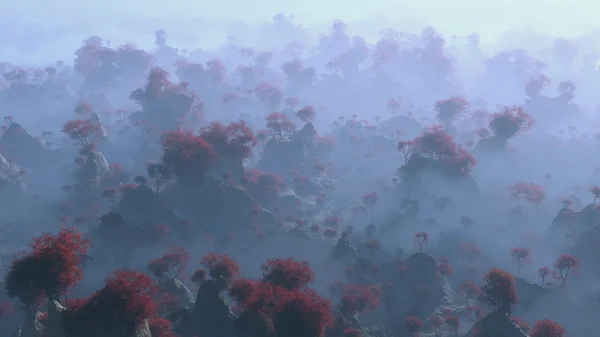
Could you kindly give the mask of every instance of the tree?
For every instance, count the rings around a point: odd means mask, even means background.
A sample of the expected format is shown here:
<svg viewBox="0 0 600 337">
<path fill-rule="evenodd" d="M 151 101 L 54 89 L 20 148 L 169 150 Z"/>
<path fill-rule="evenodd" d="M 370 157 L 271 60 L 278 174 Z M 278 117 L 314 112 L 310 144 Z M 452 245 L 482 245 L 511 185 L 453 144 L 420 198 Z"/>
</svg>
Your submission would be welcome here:
<svg viewBox="0 0 600 337">
<path fill-rule="evenodd" d="M 412 154 L 414 149 L 414 145 L 413 141 L 407 140 L 401 140 L 403 141 L 399 141 L 397 146 L 398 150 L 398 151 L 402 152 L 402 153 L 404 157 L 404 165 L 408 164 L 409 159 Z"/>
<path fill-rule="evenodd" d="M 511 197 L 517 200 L 528 202 L 532 204 L 537 207 L 545 200 L 546 194 L 545 190 L 542 186 L 532 183 L 526 183 L 520 182 L 513 185 L 510 189 L 511 193 Z"/>
<path fill-rule="evenodd" d="M 526 131 L 532 128 L 535 123 L 533 118 L 524 111 L 523 107 L 517 106 L 511 107 L 504 107 L 502 112 L 496 113 L 492 115 L 489 127 L 497 137 L 507 140 L 522 132 Z"/>
<path fill-rule="evenodd" d="M 524 264 L 529 262 L 531 258 L 531 250 L 527 248 L 517 247 L 511 249 L 511 257 L 513 261 L 517 264 L 517 273 L 520 274 L 520 272 L 521 268 Z"/>
<path fill-rule="evenodd" d="M 561 280 L 561 290 L 564 290 L 565 285 L 570 276 L 578 269 L 580 265 L 578 259 L 570 255 L 565 254 L 561 254 L 554 262 L 554 267 L 557 271 L 557 276 L 556 274 L 557 279 Z"/>
<path fill-rule="evenodd" d="M 195 185 L 202 182 L 206 172 L 215 162 L 217 157 L 213 147 L 200 136 L 196 136 L 191 132 L 183 130 L 178 130 L 167 133 L 163 142 L 163 162 L 183 183 Z"/>
<path fill-rule="evenodd" d="M 274 202 L 279 196 L 285 184 L 284 180 L 279 175 L 272 173 L 263 172 L 257 169 L 252 169 L 247 171 L 246 175 L 247 181 L 247 185 L 246 189 L 256 202 L 262 205 L 268 205 Z"/>
<path fill-rule="evenodd" d="M 594 197 L 593 202 L 595 205 L 599 196 L 600 198 L 600 186 L 591 186 L 589 190 L 593 195 Z"/>
<path fill-rule="evenodd" d="M 453 273 L 453 269 L 450 263 L 448 262 L 440 262 L 436 267 L 437 272 L 441 275 L 445 277 L 451 276 Z"/>
<path fill-rule="evenodd" d="M 453 97 L 435 102 L 435 110 L 438 112 L 436 118 L 447 126 L 451 125 L 451 123 L 463 113 L 471 105 L 465 98 L 457 96 Z"/>
<path fill-rule="evenodd" d="M 210 253 L 210 254 L 204 256 L 201 260 L 201 264 L 206 267 L 211 278 L 216 281 L 219 286 L 223 289 L 227 286 L 232 278 L 240 274 L 240 270 L 238 264 L 228 256 L 223 254 Z"/>
<path fill-rule="evenodd" d="M 156 306 L 153 300 L 156 290 L 149 276 L 138 271 L 122 270 L 116 270 L 112 275 L 106 278 L 104 287 L 95 293 L 87 300 L 75 307 L 70 308 L 65 314 L 65 332 L 67 336 L 99 334 L 117 336 L 132 336 L 138 326 L 145 320 L 156 316 Z"/>
<path fill-rule="evenodd" d="M 415 245 L 419 250 L 419 254 L 423 252 L 423 245 L 427 244 L 429 240 L 429 236 L 428 233 L 424 232 L 418 232 L 414 234 L 414 236 L 413 241 Z"/>
<path fill-rule="evenodd" d="M 420 336 L 419 335 L 424 325 L 422 321 L 417 317 L 413 316 L 410 316 L 405 319 L 405 327 L 406 331 L 414 337 Z"/>
<path fill-rule="evenodd" d="M 550 269 L 547 267 L 543 267 L 538 270 L 538 274 L 541 279 L 541 284 L 542 288 L 544 286 L 546 277 L 550 274 Z"/>
<path fill-rule="evenodd" d="M 479 286 L 472 281 L 469 280 L 464 282 L 461 286 L 461 290 L 466 297 L 466 303 L 468 306 L 469 299 L 476 298 L 480 296 L 482 292 Z"/>
<path fill-rule="evenodd" d="M 549 319 L 543 319 L 545 320 L 536 321 L 529 335 L 532 337 L 562 337 L 566 335 L 566 330 L 559 324 Z"/>
<path fill-rule="evenodd" d="M 177 337 L 177 334 L 173 331 L 173 327 L 172 323 L 168 319 L 160 317 L 154 317 L 148 321 L 149 325 L 150 331 L 152 337 Z"/>
<path fill-rule="evenodd" d="M 80 146 L 82 150 L 93 150 L 94 143 L 96 139 L 102 135 L 102 129 L 100 125 L 92 122 L 91 120 L 83 120 L 78 119 L 65 122 L 61 131 L 66 134 Z"/>
<path fill-rule="evenodd" d="M 266 126 L 270 136 L 273 141 L 280 143 L 284 141 L 289 140 L 296 128 L 292 121 L 285 114 L 278 112 L 273 112 L 265 117 L 266 122 L 267 122 Z"/>
<path fill-rule="evenodd" d="M 445 318 L 444 321 L 454 332 L 457 337 L 458 335 L 458 329 L 459 331 L 461 325 L 460 318 L 456 316 L 449 316 Z"/>
<path fill-rule="evenodd" d="M 348 284 L 341 287 L 341 298 L 340 309 L 343 314 L 348 315 L 360 314 L 375 310 L 380 305 L 381 293 L 378 287 L 355 284 Z"/>
<path fill-rule="evenodd" d="M 195 271 L 190 278 L 190 281 L 195 284 L 199 287 L 206 279 L 206 271 L 203 269 L 199 269 Z"/>
<path fill-rule="evenodd" d="M 516 288 L 514 278 L 509 272 L 495 268 L 493 268 L 484 275 L 484 280 L 485 284 L 482 288 L 482 293 L 481 300 L 494 307 L 500 312 L 504 314 L 510 314 L 510 308 L 519 301 L 516 292 Z"/>
<path fill-rule="evenodd" d="M 66 294 L 67 290 L 82 279 L 82 272 L 80 267 L 83 257 L 87 256 L 88 249 L 91 245 L 89 240 L 73 229 L 61 229 L 56 235 L 46 233 L 34 239 L 30 245 L 31 251 L 12 262 L 5 279 L 5 289 L 10 297 L 19 299 L 29 310 L 35 310 L 39 304 L 40 299 L 45 297 L 51 300 L 58 300 L 60 295 Z"/>
<path fill-rule="evenodd" d="M 444 323 L 444 321 L 442 317 L 435 315 L 429 318 L 428 324 L 432 327 L 433 327 L 435 336 L 438 337 L 439 335 L 439 330 L 442 326 Z"/>
<path fill-rule="evenodd" d="M 314 273 L 307 261 L 299 261 L 289 258 L 287 259 L 269 259 L 264 262 L 261 267 L 263 271 L 263 281 L 272 283 L 290 290 L 305 287 L 314 281 L 315 277 Z"/>
<path fill-rule="evenodd" d="M 258 142 L 253 132 L 243 120 L 225 125 L 219 122 L 213 122 L 208 126 L 200 130 L 200 136 L 211 145 L 220 158 L 218 159 L 227 159 L 231 158 L 240 159 L 246 158 L 250 156 L 254 147 Z"/>
<path fill-rule="evenodd" d="M 421 155 L 427 157 L 435 163 L 434 167 L 442 174 L 451 177 L 461 177 L 468 176 L 473 168 L 477 163 L 476 159 L 467 151 L 461 146 L 457 144 L 449 134 L 440 126 L 435 126 L 427 128 L 419 137 L 414 139 L 415 150 Z"/>
<path fill-rule="evenodd" d="M 172 180 L 172 172 L 170 168 L 166 165 L 162 163 L 152 162 L 145 166 L 149 177 L 155 181 L 155 193 L 158 194 L 161 186 L 166 183 Z"/>
<path fill-rule="evenodd" d="M 306 123 L 312 123 L 316 115 L 316 114 L 313 107 L 311 106 L 307 106 L 300 109 L 296 112 L 296 116 L 302 121 Z"/>
</svg>

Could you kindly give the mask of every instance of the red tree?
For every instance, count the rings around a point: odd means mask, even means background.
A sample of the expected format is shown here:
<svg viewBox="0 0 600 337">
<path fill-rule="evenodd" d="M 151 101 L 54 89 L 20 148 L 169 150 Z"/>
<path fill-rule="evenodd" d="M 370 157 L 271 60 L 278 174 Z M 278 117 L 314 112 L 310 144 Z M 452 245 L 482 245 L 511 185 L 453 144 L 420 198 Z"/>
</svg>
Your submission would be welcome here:
<svg viewBox="0 0 600 337">
<path fill-rule="evenodd" d="M 436 315 L 429 318 L 428 324 L 432 327 L 433 327 L 435 336 L 437 337 L 439 334 L 439 330 L 442 326 L 444 323 L 444 321 L 442 317 Z"/>
<path fill-rule="evenodd" d="M 280 194 L 285 184 L 284 180 L 279 175 L 272 173 L 263 172 L 257 169 L 251 169 L 246 172 L 247 184 L 246 189 L 256 202 L 262 205 L 268 205 L 275 201 Z"/>
<path fill-rule="evenodd" d="M 519 275 L 520 273 L 521 268 L 524 264 L 529 262 L 531 258 L 531 250 L 527 248 L 517 247 L 511 249 L 511 257 L 513 261 L 517 264 L 517 271 Z"/>
<path fill-rule="evenodd" d="M 418 232 L 414 234 L 414 236 L 413 241 L 416 247 L 418 247 L 420 253 L 424 252 L 423 251 L 423 245 L 427 244 L 429 240 L 429 235 L 425 232 Z"/>
<path fill-rule="evenodd" d="M 211 125 L 200 130 L 200 136 L 211 145 L 220 158 L 237 158 L 241 159 L 251 156 L 252 148 L 257 144 L 257 140 L 252 130 L 248 127 L 244 121 L 239 121 L 225 125 L 219 122 L 213 122 Z"/>
<path fill-rule="evenodd" d="M 178 130 L 167 133 L 163 141 L 163 161 L 166 166 L 172 169 L 173 172 L 182 182 L 192 184 L 198 184 L 202 182 L 205 174 L 211 166 L 216 161 L 216 154 L 213 147 L 200 136 L 196 136 L 191 132 L 183 130 Z"/>
<path fill-rule="evenodd" d="M 30 246 L 32 251 L 23 255 L 12 263 L 5 279 L 5 288 L 9 296 L 19 299 L 27 308 L 32 310 L 36 308 L 42 296 L 46 297 L 50 300 L 58 300 L 60 295 L 65 294 L 69 288 L 82 279 L 82 272 L 80 266 L 90 246 L 89 240 L 73 229 L 61 229 L 56 235 L 46 233 L 39 237 L 34 239 Z"/>
<path fill-rule="evenodd" d="M 438 120 L 447 125 L 449 124 L 457 118 L 469 107 L 470 103 L 463 97 L 456 96 L 448 99 L 442 100 L 435 102 L 435 110 L 438 112 L 437 117 Z"/>
<path fill-rule="evenodd" d="M 315 277 L 314 273 L 307 261 L 299 261 L 289 258 L 287 259 L 269 259 L 264 262 L 261 267 L 263 271 L 263 281 L 272 283 L 290 290 L 305 287 L 314 281 Z"/>
<path fill-rule="evenodd" d="M 461 325 L 460 318 L 456 316 L 449 316 L 444 319 L 445 323 L 453 330 L 456 336 L 458 336 L 458 330 L 459 330 Z"/>
<path fill-rule="evenodd" d="M 468 175 L 477 162 L 471 154 L 455 142 L 449 134 L 440 126 L 435 126 L 426 129 L 421 136 L 415 138 L 414 143 L 416 148 L 420 154 L 428 157 L 436 162 L 440 173 L 453 177 L 460 177 Z"/>
<path fill-rule="evenodd" d="M 213 280 L 218 281 L 216 282 L 222 286 L 223 290 L 231 279 L 239 274 L 240 270 L 238 264 L 228 256 L 221 254 L 212 253 L 204 256 L 201 260 L 201 264 L 205 266 L 208 270 L 209 274 Z"/>
<path fill-rule="evenodd" d="M 271 139 L 278 143 L 289 139 L 293 133 L 296 129 L 296 128 L 292 121 L 285 114 L 278 112 L 274 112 L 265 117 L 267 123 L 266 126 L 269 132 Z"/>
<path fill-rule="evenodd" d="M 526 113 L 523 107 L 516 106 L 512 107 L 504 107 L 503 111 L 498 113 L 493 114 L 489 126 L 496 136 L 507 140 L 522 132 L 529 130 L 534 124 L 533 118 Z"/>
<path fill-rule="evenodd" d="M 89 120 L 81 120 L 77 119 L 68 121 L 63 125 L 62 132 L 66 134 L 73 140 L 83 149 L 89 148 L 93 145 L 95 141 L 98 137 L 102 136 L 102 131 L 101 126 Z"/>
<path fill-rule="evenodd" d="M 532 183 L 526 183 L 520 182 L 513 185 L 510 189 L 511 193 L 511 197 L 515 199 L 524 201 L 532 204 L 537 207 L 545 200 L 546 194 L 545 190 L 542 186 Z"/>
<path fill-rule="evenodd" d="M 543 267 L 538 270 L 538 274 L 541 279 L 541 284 L 542 288 L 544 286 L 546 277 L 550 274 L 550 269 L 547 267 Z"/>
<path fill-rule="evenodd" d="M 476 298 L 481 295 L 482 292 L 479 286 L 473 282 L 469 280 L 464 282 L 461 286 L 461 290 L 466 297 L 467 302 L 467 306 L 470 299 Z"/>
<path fill-rule="evenodd" d="M 419 335 L 424 325 L 422 321 L 417 317 L 413 316 L 410 316 L 405 319 L 405 327 L 406 331 L 414 337 L 420 336 Z"/>
<path fill-rule="evenodd" d="M 129 336 L 133 335 L 137 327 L 146 320 L 156 315 L 156 307 L 153 300 L 156 290 L 150 277 L 140 272 L 125 270 L 117 270 L 105 280 L 105 286 L 100 290 L 94 293 L 87 301 L 81 302 L 76 306 L 71 307 L 65 314 L 64 325 L 66 335 L 92 335 L 100 333 L 104 335 L 121 336 Z"/>
<path fill-rule="evenodd" d="M 352 284 L 348 285 L 344 285 L 341 290 L 341 305 L 340 303 L 342 314 L 351 315 L 358 313 L 363 313 L 374 310 L 379 306 L 381 295 L 379 289 L 375 287 L 356 284 Z"/>
<path fill-rule="evenodd" d="M 562 337 L 566 335 L 566 330 L 559 324 L 549 319 L 544 319 L 536 322 L 531 330 L 530 337 Z"/>
<path fill-rule="evenodd" d="M 562 254 L 554 261 L 554 266 L 557 271 L 557 276 L 556 274 L 557 279 L 561 280 L 561 289 L 564 290 L 565 285 L 570 276 L 579 268 L 579 260 L 571 255 Z"/>
<path fill-rule="evenodd" d="M 311 106 L 307 106 L 302 108 L 296 112 L 296 116 L 302 121 L 306 123 L 312 123 L 316 115 L 316 114 L 313 107 Z"/>
<path fill-rule="evenodd" d="M 516 304 L 518 300 L 514 278 L 509 272 L 495 268 L 493 268 L 484 275 L 484 280 L 485 284 L 482 288 L 482 300 L 492 306 L 496 307 L 497 310 L 505 314 L 510 314 L 510 309 L 512 305 Z"/>
<path fill-rule="evenodd" d="M 177 337 L 177 334 L 174 333 L 172 323 L 167 319 L 160 317 L 155 317 L 151 319 L 150 318 L 149 322 L 150 332 L 152 337 Z"/>
</svg>

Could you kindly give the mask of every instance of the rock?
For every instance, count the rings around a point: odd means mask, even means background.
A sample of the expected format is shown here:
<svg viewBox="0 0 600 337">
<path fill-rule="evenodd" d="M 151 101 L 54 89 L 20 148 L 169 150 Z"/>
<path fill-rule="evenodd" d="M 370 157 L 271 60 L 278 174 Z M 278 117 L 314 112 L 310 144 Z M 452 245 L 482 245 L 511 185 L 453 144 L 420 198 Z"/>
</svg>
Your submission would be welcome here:
<svg viewBox="0 0 600 337">
<path fill-rule="evenodd" d="M 299 196 L 292 190 L 288 189 L 288 190 L 283 191 L 273 204 L 273 208 L 278 208 L 278 213 L 280 217 L 284 219 L 290 217 L 299 218 L 307 214 L 313 214 L 318 211 L 319 207 L 313 202 L 310 202 L 305 200 Z"/>
<path fill-rule="evenodd" d="M 532 307 L 538 299 L 539 300 L 543 296 L 551 294 L 554 291 L 550 288 L 542 287 L 541 285 L 532 283 L 526 280 L 519 278 L 515 278 L 515 282 L 517 294 L 519 294 L 519 306 L 524 306 L 522 307 L 528 308 Z"/>
<path fill-rule="evenodd" d="M 564 206 L 558 213 L 553 220 L 551 227 L 551 231 L 563 231 L 567 230 L 572 229 L 575 224 L 576 219 L 578 214 L 571 209 Z"/>
<path fill-rule="evenodd" d="M 582 210 L 578 212 L 575 220 L 577 227 L 590 228 L 600 222 L 600 210 L 597 205 L 593 204 L 587 204 Z"/>
<path fill-rule="evenodd" d="M 178 223 L 179 219 L 173 212 L 154 191 L 145 185 L 141 185 L 133 189 L 126 189 L 116 209 L 116 213 L 121 214 L 126 222 L 136 226 L 143 227 L 147 229 L 153 228 L 159 224 L 168 225 L 172 226 Z"/>
<path fill-rule="evenodd" d="M 464 337 L 527 337 L 527 334 L 522 330 L 506 315 L 496 311 L 492 312 L 476 323 Z"/>
<path fill-rule="evenodd" d="M 158 285 L 158 288 L 162 291 L 167 292 L 173 295 L 177 301 L 176 307 L 181 308 L 192 308 L 194 301 L 194 297 L 191 291 L 179 280 L 175 278 L 170 278 L 161 281 Z"/>
<path fill-rule="evenodd" d="M 63 322 L 63 317 L 62 312 L 66 310 L 58 301 L 54 300 L 48 302 L 48 319 L 46 325 L 47 330 L 48 328 L 48 337 L 65 337 L 65 332 Z"/>
<path fill-rule="evenodd" d="M 21 181 L 21 176 L 19 167 L 10 163 L 0 154 L 0 203 L 8 202 L 14 208 L 14 201 L 24 198 L 27 194 L 27 185 Z"/>
<path fill-rule="evenodd" d="M 84 184 L 89 184 L 95 186 L 99 183 L 101 179 L 107 176 L 110 172 L 109 165 L 102 152 L 95 151 L 88 154 L 84 165 L 81 170 L 80 175 L 80 181 Z"/>
<path fill-rule="evenodd" d="M 477 152 L 482 153 L 494 153 L 502 151 L 506 149 L 507 144 L 507 140 L 503 138 L 497 136 L 493 136 L 488 138 L 484 138 L 478 141 L 473 150 L 476 154 Z"/>
<path fill-rule="evenodd" d="M 24 167 L 37 169 L 45 166 L 49 163 L 57 163 L 58 157 L 55 150 L 52 150 L 26 131 L 20 124 L 13 122 L 0 138 L 0 148 L 4 156 L 12 161 L 21 165 Z"/>
<path fill-rule="evenodd" d="M 135 336 L 133 337 L 152 337 L 148 320 L 144 320 L 144 322 L 137 327 L 136 326 Z"/>
<path fill-rule="evenodd" d="M 230 337 L 234 335 L 236 317 L 231 311 L 221 294 L 221 289 L 214 280 L 209 280 L 202 283 L 198 291 L 195 303 L 190 316 L 184 323 L 183 333 L 183 337 L 205 336 L 220 337 Z"/>
</svg>

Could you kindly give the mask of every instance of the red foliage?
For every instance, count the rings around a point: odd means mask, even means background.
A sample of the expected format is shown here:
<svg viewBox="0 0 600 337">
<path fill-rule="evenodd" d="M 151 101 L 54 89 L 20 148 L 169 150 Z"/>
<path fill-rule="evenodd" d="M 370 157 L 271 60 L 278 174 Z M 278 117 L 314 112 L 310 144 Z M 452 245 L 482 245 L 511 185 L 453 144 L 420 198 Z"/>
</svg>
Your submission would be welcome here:
<svg viewBox="0 0 600 337">
<path fill-rule="evenodd" d="M 461 290 L 465 295 L 467 298 L 467 300 L 471 298 L 477 298 L 482 292 L 479 286 L 473 282 L 469 280 L 464 282 L 461 286 Z"/>
<path fill-rule="evenodd" d="M 456 96 L 448 99 L 442 100 L 435 102 L 435 109 L 438 113 L 436 118 L 442 122 L 447 123 L 452 121 L 457 118 L 469 107 L 470 103 L 463 97 Z"/>
<path fill-rule="evenodd" d="M 239 121 L 225 125 L 219 122 L 213 122 L 211 125 L 200 130 L 200 136 L 207 142 L 212 145 L 213 148 L 219 156 L 231 158 L 245 158 L 251 156 L 252 148 L 257 144 L 257 140 L 254 134 L 244 121 Z"/>
<path fill-rule="evenodd" d="M 521 268 L 524 264 L 529 262 L 531 258 L 531 250 L 527 248 L 517 247 L 511 249 L 511 257 L 513 261 L 517 264 L 518 272 L 520 272 Z"/>
<path fill-rule="evenodd" d="M 534 98 L 538 96 L 543 88 L 547 85 L 551 83 L 551 81 L 546 75 L 542 74 L 537 74 L 531 77 L 527 82 L 525 86 L 525 92 L 530 98 Z"/>
<path fill-rule="evenodd" d="M 276 142 L 281 142 L 289 139 L 296 128 L 292 121 L 285 114 L 278 112 L 274 112 L 265 117 L 267 129 L 272 140 Z"/>
<path fill-rule="evenodd" d="M 348 328 L 343 330 L 343 337 L 362 337 L 362 331 L 359 329 Z"/>
<path fill-rule="evenodd" d="M 171 247 L 162 257 L 153 259 L 148 263 L 147 268 L 152 274 L 160 280 L 164 277 L 167 272 L 172 272 L 172 277 L 178 277 L 187 264 L 189 260 L 190 256 L 188 252 L 182 247 Z"/>
<path fill-rule="evenodd" d="M 212 279 L 222 281 L 226 284 L 228 283 L 230 279 L 238 275 L 240 271 L 237 263 L 228 256 L 222 254 L 212 253 L 204 256 L 201 260 L 201 264 L 205 266 L 208 270 L 209 274 Z"/>
<path fill-rule="evenodd" d="M 419 152 L 423 155 L 429 156 L 430 158 L 436 160 L 440 165 L 441 172 L 450 176 L 457 177 L 468 175 L 477 162 L 471 154 L 459 145 L 455 143 L 451 136 L 440 126 L 434 126 L 425 130 L 421 136 L 415 138 L 414 143 Z"/>
<path fill-rule="evenodd" d="M 174 333 L 172 323 L 167 319 L 160 317 L 154 317 L 148 321 L 150 329 L 151 336 L 156 337 L 175 337 L 178 336 Z"/>
<path fill-rule="evenodd" d="M 379 288 L 357 284 L 352 284 L 342 286 L 341 307 L 341 311 L 346 314 L 351 315 L 355 313 L 363 313 L 374 310 L 379 306 L 381 294 Z"/>
<path fill-rule="evenodd" d="M 205 281 L 206 277 L 206 271 L 202 269 L 199 269 L 195 271 L 190 278 L 190 281 L 198 285 Z"/>
<path fill-rule="evenodd" d="M 578 259 L 570 255 L 565 254 L 561 254 L 554 262 L 554 267 L 557 271 L 556 276 L 557 279 L 561 280 L 561 289 L 563 289 L 567 281 L 572 274 L 579 268 L 580 264 Z"/>
<path fill-rule="evenodd" d="M 59 295 L 63 294 L 72 286 L 82 279 L 82 273 L 80 266 L 83 257 L 87 255 L 87 251 L 91 245 L 88 239 L 73 229 L 61 229 L 57 235 L 46 233 L 39 237 L 34 239 L 30 246 L 32 251 L 13 261 L 5 279 L 5 287 L 8 295 L 19 300 L 27 306 L 34 307 L 38 304 L 41 297 L 45 296 L 53 300 L 57 299 Z"/>
<path fill-rule="evenodd" d="M 435 315 L 431 317 L 430 317 L 428 321 L 428 325 L 432 326 L 434 329 L 437 334 L 437 330 L 444 324 L 444 321 L 442 317 Z"/>
<path fill-rule="evenodd" d="M 503 111 L 492 115 L 489 127 L 494 133 L 497 136 L 504 139 L 509 139 L 520 133 L 528 130 L 534 126 L 534 119 L 526 113 L 523 107 L 514 106 L 512 107 L 504 107 Z"/>
<path fill-rule="evenodd" d="M 207 142 L 200 136 L 196 136 L 191 132 L 183 130 L 178 130 L 167 133 L 163 141 L 163 163 L 172 170 L 178 178 L 184 182 L 193 184 L 202 182 L 205 173 L 216 160 L 216 154 L 212 145 Z"/>
<path fill-rule="evenodd" d="M 510 309 L 512 305 L 516 304 L 518 300 L 514 278 L 509 272 L 495 268 L 493 268 L 484 275 L 484 280 L 485 284 L 482 288 L 482 300 L 492 306 L 494 306 L 501 312 L 506 314 L 510 313 Z"/>
<path fill-rule="evenodd" d="M 275 108 L 279 105 L 282 100 L 284 95 L 282 91 L 278 88 L 268 83 L 262 82 L 255 88 L 254 93 L 258 97 L 260 101 L 267 105 L 271 108 Z"/>
<path fill-rule="evenodd" d="M 422 329 L 424 325 L 422 321 L 417 317 L 414 316 L 410 316 L 405 319 L 405 327 L 406 331 L 414 337 L 418 336 Z"/>
<path fill-rule="evenodd" d="M 245 305 L 246 302 L 250 297 L 256 289 L 258 282 L 244 278 L 240 278 L 232 281 L 229 286 L 228 292 L 232 299 L 239 305 Z"/>
<path fill-rule="evenodd" d="M 331 303 L 317 294 L 312 290 L 305 288 L 297 288 L 289 290 L 269 282 L 255 282 L 241 279 L 234 281 L 230 290 L 230 294 L 236 301 L 242 311 L 241 316 L 258 318 L 264 322 L 269 330 L 275 330 L 275 335 L 296 337 L 311 336 L 323 336 L 326 327 L 333 325 L 333 318 L 331 314 Z"/>
<path fill-rule="evenodd" d="M 511 192 L 511 196 L 516 199 L 531 203 L 537 207 L 545 200 L 546 194 L 545 190 L 542 186 L 532 183 L 527 183 L 519 182 L 514 185 L 510 188 Z"/>
<path fill-rule="evenodd" d="M 443 263 L 439 263 L 437 266 L 437 272 L 441 275 L 447 277 L 452 275 L 453 273 L 453 269 L 450 263 L 444 262 Z"/>
<path fill-rule="evenodd" d="M 252 169 L 247 172 L 248 183 L 246 188 L 252 197 L 260 204 L 268 204 L 274 201 L 280 194 L 282 189 L 285 185 L 285 183 L 281 177 L 274 173 L 266 173 L 256 169 Z"/>
<path fill-rule="evenodd" d="M 302 121 L 306 123 L 312 123 L 316 115 L 316 114 L 313 107 L 311 106 L 307 106 L 303 108 L 302 108 L 296 112 L 296 116 Z"/>
<path fill-rule="evenodd" d="M 566 330 L 559 324 L 549 319 L 545 319 L 540 321 L 536 321 L 533 326 L 529 335 L 529 336 L 534 337 L 562 337 L 566 335 Z"/>
<path fill-rule="evenodd" d="M 263 281 L 272 283 L 290 290 L 305 287 L 314 281 L 315 277 L 314 273 L 307 261 L 299 261 L 289 258 L 287 259 L 269 259 L 264 262 L 261 267 L 263 271 Z"/>
<path fill-rule="evenodd" d="M 70 335 L 82 335 L 98 333 L 116 336 L 130 336 L 134 334 L 135 330 L 143 321 L 156 315 L 156 307 L 152 299 L 156 291 L 149 276 L 141 272 L 125 270 L 117 270 L 105 280 L 105 286 L 100 290 L 94 293 L 88 301 L 76 308 L 70 308 L 65 314 L 65 334 Z"/>
<path fill-rule="evenodd" d="M 150 261 L 146 266 L 148 271 L 154 276 L 159 279 L 159 282 L 169 270 L 169 267 L 166 261 L 161 257 L 157 258 L 155 258 L 151 260 Z"/>
<path fill-rule="evenodd" d="M 471 262 L 481 257 L 483 253 L 482 252 L 480 247 L 475 243 L 471 242 L 466 242 L 468 243 L 463 243 L 459 246 L 459 250 L 464 254 L 469 262 Z"/>
<path fill-rule="evenodd" d="M 63 125 L 62 132 L 66 134 L 73 140 L 77 142 L 82 148 L 86 148 L 91 144 L 93 144 L 97 137 L 102 136 L 102 131 L 101 127 L 97 124 L 89 120 L 81 120 L 77 119 L 68 121 Z"/>
</svg>

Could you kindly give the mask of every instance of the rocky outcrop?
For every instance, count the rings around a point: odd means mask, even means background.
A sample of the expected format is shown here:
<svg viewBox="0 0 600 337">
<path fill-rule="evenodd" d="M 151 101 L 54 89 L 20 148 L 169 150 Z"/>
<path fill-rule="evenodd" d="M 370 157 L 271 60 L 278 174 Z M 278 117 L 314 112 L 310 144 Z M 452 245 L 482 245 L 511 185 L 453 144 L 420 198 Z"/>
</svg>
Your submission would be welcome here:
<svg viewBox="0 0 600 337">
<path fill-rule="evenodd" d="M 124 220 L 130 224 L 148 229 L 153 228 L 159 224 L 172 226 L 178 223 L 179 219 L 173 212 L 151 188 L 145 185 L 141 185 L 132 189 L 126 189 L 123 193 L 115 212 L 123 216 Z"/>
<path fill-rule="evenodd" d="M 48 337 L 65 337 L 65 332 L 63 322 L 63 313 L 66 309 L 56 300 L 48 302 L 48 317 L 46 325 L 46 329 L 48 330 Z"/>
<path fill-rule="evenodd" d="M 161 281 L 158 285 L 159 290 L 172 294 L 177 302 L 176 307 L 179 308 L 192 308 L 194 301 L 194 297 L 191 291 L 179 280 L 175 278 L 169 278 Z"/>
<path fill-rule="evenodd" d="M 516 325 L 507 315 L 494 311 L 486 316 L 474 325 L 463 337 L 527 337 L 527 334 Z"/>
<path fill-rule="evenodd" d="M 14 205 L 14 202 L 26 196 L 27 192 L 27 185 L 21 181 L 21 176 L 19 167 L 8 162 L 4 156 L 0 155 L 0 202 L 9 202 L 10 205 Z"/>
<path fill-rule="evenodd" d="M 547 295 L 552 294 L 553 290 L 551 288 L 543 287 L 538 284 L 532 283 L 526 280 L 519 278 L 515 278 L 516 291 L 519 296 L 519 306 L 526 308 L 531 308 L 542 297 Z"/>
<path fill-rule="evenodd" d="M 41 168 L 51 163 L 57 163 L 59 159 L 55 150 L 50 149 L 25 130 L 20 124 L 13 122 L 0 138 L 0 148 L 4 156 L 13 162 L 17 163 L 21 166 L 34 169 Z"/>
<path fill-rule="evenodd" d="M 221 294 L 221 289 L 214 280 L 209 280 L 202 283 L 197 294 L 195 304 L 188 318 L 185 320 L 183 330 L 183 337 L 205 336 L 220 337 L 230 337 L 234 335 L 236 317 L 231 311 Z"/>
<path fill-rule="evenodd" d="M 100 182 L 102 178 L 106 177 L 110 172 L 109 165 L 102 152 L 95 151 L 88 154 L 85 162 L 81 170 L 79 178 L 81 183 L 87 185 L 93 186 L 97 186 Z"/>
</svg>

